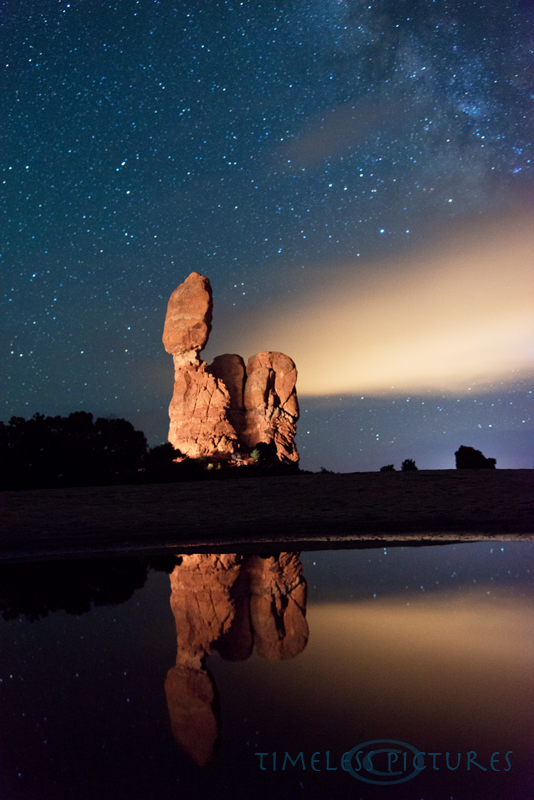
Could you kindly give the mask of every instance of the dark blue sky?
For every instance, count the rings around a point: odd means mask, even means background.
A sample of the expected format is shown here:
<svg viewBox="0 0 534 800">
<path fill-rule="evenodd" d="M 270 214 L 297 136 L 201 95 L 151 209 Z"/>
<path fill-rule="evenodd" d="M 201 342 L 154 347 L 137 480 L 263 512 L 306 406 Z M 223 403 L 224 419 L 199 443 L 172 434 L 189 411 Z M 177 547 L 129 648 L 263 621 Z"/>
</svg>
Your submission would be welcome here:
<svg viewBox="0 0 534 800">
<path fill-rule="evenodd" d="M 155 444 L 165 440 L 173 363 L 160 344 L 167 299 L 193 269 L 211 278 L 215 301 L 214 328 L 205 358 L 230 350 L 247 357 L 261 349 L 283 349 L 298 362 L 302 414 L 297 436 L 303 467 L 361 471 L 413 457 L 421 468 L 451 468 L 459 444 L 478 446 L 501 467 L 533 467 L 532 374 L 528 219 L 533 176 L 532 6 L 528 2 L 307 0 L 284 3 L 198 2 L 7 0 L 3 5 L 2 157 L 5 393 L 2 415 L 65 414 L 78 409 L 128 418 Z"/>
</svg>

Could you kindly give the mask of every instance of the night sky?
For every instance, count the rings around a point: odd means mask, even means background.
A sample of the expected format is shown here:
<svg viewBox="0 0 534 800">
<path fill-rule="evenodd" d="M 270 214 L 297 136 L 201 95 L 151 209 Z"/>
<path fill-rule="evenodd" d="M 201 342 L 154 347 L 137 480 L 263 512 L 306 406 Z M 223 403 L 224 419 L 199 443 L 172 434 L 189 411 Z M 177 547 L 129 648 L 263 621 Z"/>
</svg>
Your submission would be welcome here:
<svg viewBox="0 0 534 800">
<path fill-rule="evenodd" d="M 209 277 L 214 291 L 214 328 L 203 358 L 234 351 L 246 358 L 260 350 L 281 350 L 296 360 L 301 411 L 297 439 L 302 468 L 365 472 L 412 457 L 421 469 L 454 468 L 454 451 L 462 444 L 479 448 L 502 468 L 534 468 L 532 413 L 534 317 L 532 191 L 534 9 L 527 0 L 289 0 L 285 3 L 59 0 L 7 0 L 3 5 L 1 118 L 3 283 L 5 290 L 2 345 L 5 396 L 1 418 L 86 411 L 129 419 L 155 445 L 166 440 L 174 368 L 160 341 L 170 292 L 194 270 Z"/>
</svg>

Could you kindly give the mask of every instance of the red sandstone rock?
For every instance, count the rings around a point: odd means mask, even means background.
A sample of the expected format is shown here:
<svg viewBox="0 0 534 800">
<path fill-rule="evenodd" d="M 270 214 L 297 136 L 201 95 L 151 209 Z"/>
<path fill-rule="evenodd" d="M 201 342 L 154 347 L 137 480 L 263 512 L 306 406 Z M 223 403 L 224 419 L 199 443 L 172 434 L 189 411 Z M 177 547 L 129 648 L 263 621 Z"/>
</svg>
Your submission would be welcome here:
<svg viewBox="0 0 534 800">
<path fill-rule="evenodd" d="M 224 354 L 215 358 L 212 363 L 207 369 L 215 377 L 228 389 L 230 400 L 230 405 L 228 411 L 228 418 L 234 429 L 238 437 L 241 438 L 241 434 L 245 427 L 244 392 L 246 372 L 245 364 L 241 356 L 234 354 Z"/>
<path fill-rule="evenodd" d="M 192 458 L 198 458 L 203 456 L 230 457 L 238 448 L 238 438 L 234 428 L 229 420 L 230 396 L 224 384 L 207 371 L 205 363 L 198 360 L 183 363 L 179 356 L 175 356 L 175 378 L 173 395 L 169 408 L 170 423 L 168 439 L 175 449 Z"/>
<path fill-rule="evenodd" d="M 230 396 L 230 408 L 233 410 L 239 409 L 240 410 L 244 409 L 243 397 L 245 381 L 245 365 L 241 356 L 234 354 L 225 354 L 216 357 L 208 368 L 209 372 L 219 379 L 223 381 L 229 392 Z"/>
<path fill-rule="evenodd" d="M 248 361 L 244 397 L 246 419 L 245 430 L 240 433 L 240 437 L 249 448 L 260 442 L 275 442 L 278 457 L 282 462 L 298 461 L 298 455 L 294 441 L 299 411 L 296 391 L 297 369 L 292 359 L 282 353 L 266 351 L 251 357 Z"/>
<path fill-rule="evenodd" d="M 173 396 L 169 409 L 170 421 L 169 440 L 175 449 L 192 458 L 204 456 L 227 459 L 243 450 L 249 451 L 260 442 L 275 444 L 278 459 L 283 462 L 298 462 L 298 456 L 294 440 L 299 413 L 296 392 L 297 371 L 294 362 L 282 353 L 263 352 L 249 359 L 246 371 L 242 358 L 234 353 L 217 357 L 209 367 L 197 355 L 206 345 L 211 328 L 212 310 L 212 294 L 209 279 L 193 272 L 172 294 L 168 304 L 163 336 L 164 347 L 174 357 L 175 379 Z"/>
<path fill-rule="evenodd" d="M 211 286 L 209 280 L 194 271 L 171 295 L 168 304 L 163 336 L 163 343 L 167 352 L 174 355 L 185 353 L 193 350 L 196 354 L 205 347 L 211 331 L 212 311 L 213 306 Z"/>
<path fill-rule="evenodd" d="M 238 443 L 237 435 L 228 418 L 230 396 L 224 384 L 207 371 L 205 363 L 199 359 L 198 354 L 206 345 L 211 328 L 212 310 L 212 294 L 209 280 L 194 271 L 172 294 L 168 304 L 163 336 L 163 342 L 167 351 L 173 355 L 175 371 L 174 391 L 169 410 L 170 419 L 169 440 L 173 447 L 189 457 L 214 456 L 230 457 L 236 450 Z"/>
</svg>

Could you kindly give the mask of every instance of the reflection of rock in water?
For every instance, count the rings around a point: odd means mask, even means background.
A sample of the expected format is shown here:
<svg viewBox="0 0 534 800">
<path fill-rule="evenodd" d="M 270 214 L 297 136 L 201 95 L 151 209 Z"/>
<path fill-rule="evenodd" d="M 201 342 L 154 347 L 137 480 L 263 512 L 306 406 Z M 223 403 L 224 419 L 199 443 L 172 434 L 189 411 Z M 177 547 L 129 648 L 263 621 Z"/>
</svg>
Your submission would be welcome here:
<svg viewBox="0 0 534 800">
<path fill-rule="evenodd" d="M 200 554 L 183 556 L 183 561 L 171 574 L 171 607 L 176 621 L 177 639 L 177 664 L 168 672 L 165 687 L 173 734 L 179 745 L 200 765 L 206 764 L 213 755 L 219 735 L 216 712 L 216 691 L 212 678 L 204 666 L 204 658 L 216 649 L 224 659 L 241 660 L 249 657 L 255 644 L 259 655 L 272 660 L 291 658 L 299 654 L 307 644 L 308 628 L 305 617 L 306 586 L 298 553 L 282 553 L 272 556 L 243 556 L 235 554 Z"/>
<path fill-rule="evenodd" d="M 165 684 L 165 688 L 173 735 L 177 742 L 197 764 L 203 766 L 211 759 L 219 736 L 219 724 L 214 710 L 215 688 L 210 674 L 201 667 L 194 669 L 178 663 L 168 672 Z"/>
</svg>

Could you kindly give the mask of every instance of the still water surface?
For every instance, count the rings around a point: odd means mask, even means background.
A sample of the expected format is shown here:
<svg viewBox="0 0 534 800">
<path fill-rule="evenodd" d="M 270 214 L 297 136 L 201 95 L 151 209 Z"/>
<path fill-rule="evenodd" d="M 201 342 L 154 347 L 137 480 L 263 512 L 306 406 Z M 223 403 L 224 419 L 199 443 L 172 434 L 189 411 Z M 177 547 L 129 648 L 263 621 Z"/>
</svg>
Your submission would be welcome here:
<svg viewBox="0 0 534 800">
<path fill-rule="evenodd" d="M 24 615 L 1 623 L 0 701 L 1 705 L 0 794 L 2 800 L 127 800 L 207 797 L 302 798 L 409 798 L 415 800 L 476 800 L 486 798 L 521 800 L 534 797 L 533 761 L 534 747 L 534 618 L 533 543 L 482 543 L 475 544 L 259 555 L 186 556 L 171 574 L 151 569 L 146 584 L 122 604 L 104 605 L 77 616 L 59 609 L 31 623 L 26 616 L 41 616 L 50 600 L 36 592 Z M 4 608 L 16 606 L 2 590 L 0 596 Z M 98 577 L 84 578 L 98 594 Z M 76 564 L 72 565 L 72 593 L 76 594 Z"/>
</svg>

